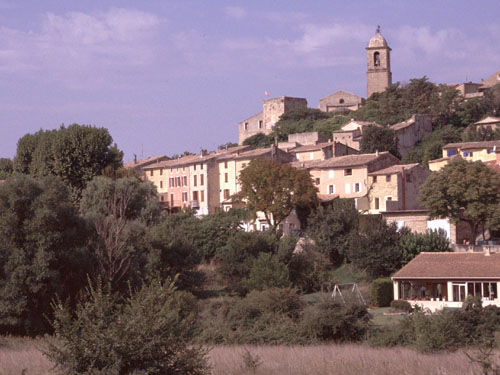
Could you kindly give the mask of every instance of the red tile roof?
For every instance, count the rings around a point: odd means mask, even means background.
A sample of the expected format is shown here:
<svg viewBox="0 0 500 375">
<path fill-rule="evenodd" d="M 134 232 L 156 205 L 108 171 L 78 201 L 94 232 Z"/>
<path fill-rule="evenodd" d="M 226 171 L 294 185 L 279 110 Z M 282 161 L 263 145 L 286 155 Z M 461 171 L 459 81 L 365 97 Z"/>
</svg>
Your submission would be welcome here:
<svg viewBox="0 0 500 375">
<path fill-rule="evenodd" d="M 423 252 L 416 257 L 400 270 L 394 274 L 393 279 L 446 279 L 450 280 L 479 279 L 500 279 L 500 253 L 492 253 L 489 257 L 482 253 L 477 253 L 439 252 L 433 253 Z"/>
<path fill-rule="evenodd" d="M 451 143 L 444 146 L 443 149 L 459 149 L 464 150 L 479 149 L 483 149 L 492 148 L 496 146 L 499 152 L 500 152 L 500 141 L 482 141 L 478 142 L 469 142 Z"/>
<path fill-rule="evenodd" d="M 384 169 L 379 170 L 369 173 L 369 175 L 389 175 L 397 173 L 400 173 L 402 168 L 406 169 L 407 170 L 411 169 L 419 165 L 419 163 L 415 163 L 411 164 L 399 165 L 394 165 Z"/>
</svg>

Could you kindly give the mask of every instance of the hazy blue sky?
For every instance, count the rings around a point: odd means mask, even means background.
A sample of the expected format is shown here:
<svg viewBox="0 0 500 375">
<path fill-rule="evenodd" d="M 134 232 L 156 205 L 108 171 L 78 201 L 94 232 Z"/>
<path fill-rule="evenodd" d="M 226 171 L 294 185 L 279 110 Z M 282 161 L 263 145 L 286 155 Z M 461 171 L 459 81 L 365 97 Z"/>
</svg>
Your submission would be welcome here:
<svg viewBox="0 0 500 375">
<path fill-rule="evenodd" d="M 91 124 L 108 128 L 120 148 L 125 151 L 125 160 L 131 160 L 134 154 L 147 156 L 213 149 L 224 143 L 237 140 L 237 123 L 261 110 L 265 90 L 273 97 L 287 95 L 307 98 L 310 107 L 317 107 L 320 98 L 340 89 L 366 96 L 366 65 L 365 48 L 379 23 L 392 51 L 393 81 L 403 82 L 426 75 L 436 83 L 477 82 L 500 69 L 500 1 L 424 0 L 413 1 L 277 0 L 226 1 L 154 0 L 142 1 L 0 0 L 0 157 L 14 157 L 18 139 L 25 134 L 73 123 Z"/>
</svg>

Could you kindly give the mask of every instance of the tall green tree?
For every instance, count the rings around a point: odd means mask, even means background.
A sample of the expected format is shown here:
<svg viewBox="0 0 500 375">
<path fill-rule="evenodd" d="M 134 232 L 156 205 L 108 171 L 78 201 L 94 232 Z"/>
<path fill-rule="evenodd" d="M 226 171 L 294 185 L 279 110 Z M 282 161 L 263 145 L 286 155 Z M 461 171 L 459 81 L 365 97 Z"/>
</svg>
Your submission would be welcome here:
<svg viewBox="0 0 500 375">
<path fill-rule="evenodd" d="M 122 164 L 123 153 L 113 144 L 113 140 L 107 129 L 83 125 L 74 124 L 67 127 L 63 126 L 56 130 L 40 131 L 34 134 L 27 134 L 19 140 L 14 163 L 14 171 L 38 177 L 53 175 L 60 177 L 68 186 L 75 202 L 79 201 L 81 193 L 86 186 L 96 175 L 100 175 L 105 168 L 110 166 L 114 169 L 118 169 Z"/>
<path fill-rule="evenodd" d="M 13 172 L 13 163 L 11 159 L 5 158 L 0 158 L 0 180 L 6 179 L 7 178 L 11 176 Z"/>
<path fill-rule="evenodd" d="M 377 151 L 388 151 L 396 157 L 400 158 L 401 156 L 398 150 L 398 140 L 393 129 L 387 128 L 374 126 L 370 126 L 364 129 L 360 144 L 360 153 L 373 153 Z"/>
<path fill-rule="evenodd" d="M 308 227 L 307 231 L 310 237 L 314 240 L 315 246 L 321 253 L 329 257 L 330 261 L 335 265 L 340 265 L 344 260 L 347 255 L 350 244 L 358 230 L 358 224 L 359 214 L 354 205 L 354 201 L 350 199 L 335 199 L 332 203 L 325 206 L 321 205 L 311 214 L 308 220 Z"/>
<path fill-rule="evenodd" d="M 296 169 L 289 165 L 283 165 L 276 162 L 263 159 L 254 159 L 249 164 L 240 174 L 239 179 L 241 186 L 241 191 L 237 194 L 236 198 L 245 202 L 247 207 L 253 218 L 256 218 L 257 212 L 263 212 L 268 223 L 275 231 L 281 222 L 289 216 L 294 209 L 301 208 L 314 207 L 317 203 L 317 189 L 314 185 L 308 171 Z"/>
<path fill-rule="evenodd" d="M 125 280 L 135 278 L 139 272 L 133 267 L 145 255 L 140 251 L 144 244 L 144 238 L 147 227 L 156 223 L 161 215 L 155 187 L 151 184 L 131 177 L 114 180 L 104 177 L 98 176 L 89 183 L 83 193 L 80 205 L 80 210 L 92 229 L 93 234 L 89 246 L 92 251 L 96 265 L 93 277 L 99 277 L 113 287 L 118 287 Z"/>
<path fill-rule="evenodd" d="M 74 295 L 85 283 L 85 274 L 90 268 L 89 257 L 84 246 L 87 232 L 70 199 L 69 191 L 61 180 L 54 177 L 46 177 L 40 180 L 27 176 L 17 175 L 7 180 L 0 187 L 0 330 L 22 334 L 41 334 L 50 328 L 44 315 L 51 316 L 50 302 L 58 294 L 63 300 Z"/>
<path fill-rule="evenodd" d="M 419 199 L 423 206 L 428 209 L 430 218 L 448 218 L 455 223 L 462 221 L 470 225 L 470 243 L 475 245 L 477 235 L 487 222 L 500 203 L 500 184 L 499 175 L 481 162 L 470 162 L 457 158 L 440 170 L 431 174 L 421 188 Z"/>
</svg>

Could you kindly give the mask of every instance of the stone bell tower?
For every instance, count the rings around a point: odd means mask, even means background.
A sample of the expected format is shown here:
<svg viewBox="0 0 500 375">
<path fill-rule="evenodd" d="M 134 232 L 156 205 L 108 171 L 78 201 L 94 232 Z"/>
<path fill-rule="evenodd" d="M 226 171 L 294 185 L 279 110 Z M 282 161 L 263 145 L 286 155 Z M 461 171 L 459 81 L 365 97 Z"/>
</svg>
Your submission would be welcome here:
<svg viewBox="0 0 500 375">
<path fill-rule="evenodd" d="M 367 54 L 367 98 L 369 98 L 373 93 L 382 92 L 389 86 L 392 84 L 392 74 L 390 68 L 390 53 L 391 49 L 388 45 L 387 42 L 380 32 L 380 26 L 378 26 L 375 35 L 370 39 L 368 47 L 366 48 Z"/>
</svg>

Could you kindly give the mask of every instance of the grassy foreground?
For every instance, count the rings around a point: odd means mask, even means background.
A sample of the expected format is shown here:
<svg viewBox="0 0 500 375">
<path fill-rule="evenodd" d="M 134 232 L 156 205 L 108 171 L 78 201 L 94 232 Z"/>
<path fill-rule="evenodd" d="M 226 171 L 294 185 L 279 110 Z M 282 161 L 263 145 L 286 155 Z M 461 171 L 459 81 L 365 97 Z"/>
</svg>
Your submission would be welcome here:
<svg viewBox="0 0 500 375">
<path fill-rule="evenodd" d="M 214 346 L 209 355 L 213 375 L 253 374 L 270 375 L 322 375 L 339 374 L 348 375 L 369 374 L 374 375 L 401 374 L 412 375 L 429 374 L 451 374 L 474 375 L 482 373 L 479 368 L 471 364 L 463 352 L 432 354 L 422 354 L 406 348 L 388 348 L 380 349 L 359 345 L 332 345 L 302 346 Z M 43 346 L 43 340 L 16 338 L 0 338 L 0 375 L 35 375 L 53 374 L 52 365 L 43 355 L 40 350 Z"/>
</svg>

